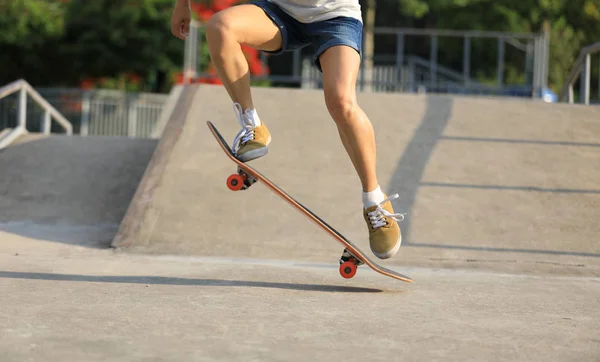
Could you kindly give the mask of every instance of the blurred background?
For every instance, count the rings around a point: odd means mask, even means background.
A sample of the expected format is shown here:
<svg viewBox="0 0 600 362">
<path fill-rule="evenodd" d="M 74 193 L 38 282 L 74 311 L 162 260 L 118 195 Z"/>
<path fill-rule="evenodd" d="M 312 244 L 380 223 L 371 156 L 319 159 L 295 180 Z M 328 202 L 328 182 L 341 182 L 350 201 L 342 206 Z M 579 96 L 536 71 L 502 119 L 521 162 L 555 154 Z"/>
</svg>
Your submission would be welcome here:
<svg viewBox="0 0 600 362">
<path fill-rule="evenodd" d="M 596 104 L 599 99 L 600 56 L 593 54 L 575 63 L 582 49 L 595 41 L 600 33 L 600 5 L 596 0 L 495 1 L 465 0 L 361 0 L 364 24 L 364 57 L 359 80 L 359 90 L 367 92 L 425 92 L 536 98 L 552 103 L 568 97 L 568 86 L 572 84 L 574 100 Z M 76 134 L 148 136 L 158 120 L 169 93 L 176 85 L 184 83 L 218 83 L 206 46 L 203 25 L 215 12 L 243 2 L 231 0 L 192 1 L 194 21 L 192 36 L 185 42 L 170 34 L 170 19 L 174 0 L 94 1 L 58 0 L 6 0 L 0 3 L 0 87 L 23 78 L 70 121 Z M 255 86 L 320 88 L 320 74 L 310 64 L 311 47 L 292 53 L 272 57 L 245 47 Z M 18 93 L 0 98 L 0 129 L 15 127 Z M 29 131 L 37 131 L 43 112 L 34 103 L 26 114 Z M 61 132 L 61 126 L 52 124 L 52 131 Z M 582 69 L 584 77 L 574 76 Z"/>
</svg>

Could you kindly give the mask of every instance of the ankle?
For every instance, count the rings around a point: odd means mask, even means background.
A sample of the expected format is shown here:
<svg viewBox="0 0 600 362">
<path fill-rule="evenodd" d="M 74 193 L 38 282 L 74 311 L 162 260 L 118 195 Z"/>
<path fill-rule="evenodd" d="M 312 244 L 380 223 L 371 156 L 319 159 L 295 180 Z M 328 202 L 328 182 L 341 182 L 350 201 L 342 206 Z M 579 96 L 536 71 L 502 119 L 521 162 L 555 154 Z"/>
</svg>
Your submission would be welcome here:
<svg viewBox="0 0 600 362">
<path fill-rule="evenodd" d="M 381 189 L 379 185 L 375 188 L 376 189 L 367 192 L 363 191 L 362 194 L 362 198 L 363 204 L 365 209 L 379 204 L 380 203 L 384 200 L 385 200 L 385 195 Z"/>
<path fill-rule="evenodd" d="M 256 110 L 257 109 L 252 108 L 246 110 L 245 113 L 249 118 L 252 122 L 255 127 L 259 127 L 262 123 L 258 114 Z"/>
</svg>

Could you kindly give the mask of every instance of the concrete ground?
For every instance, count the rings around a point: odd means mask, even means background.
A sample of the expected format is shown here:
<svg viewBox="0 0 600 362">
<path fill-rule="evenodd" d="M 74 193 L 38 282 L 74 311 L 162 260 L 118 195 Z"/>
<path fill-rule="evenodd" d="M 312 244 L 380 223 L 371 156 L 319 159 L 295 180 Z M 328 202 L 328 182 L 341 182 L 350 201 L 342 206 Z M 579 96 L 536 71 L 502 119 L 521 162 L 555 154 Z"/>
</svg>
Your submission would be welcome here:
<svg viewBox="0 0 600 362">
<path fill-rule="evenodd" d="M 350 281 L 342 280 L 333 264 L 307 263 L 290 260 L 275 260 L 143 255 L 92 249 L 4 235 L 0 260 L 0 291 L 0 358 L 3 362 L 60 360 L 65 361 L 332 361 L 596 361 L 600 360 L 600 278 L 523 275 L 451 269 L 401 268 L 416 281 L 410 285 L 363 269 Z"/>
<path fill-rule="evenodd" d="M 593 107 L 554 105 L 518 100 L 414 95 L 360 94 L 360 101 L 374 123 L 378 139 L 378 161 L 382 187 L 401 196 L 393 202 L 398 211 L 407 212 L 400 254 L 380 263 L 414 279 L 409 284 L 377 274 L 363 265 L 351 281 L 339 277 L 336 264 L 342 247 L 259 183 L 243 193 L 228 192 L 223 181 L 235 170 L 209 133 L 205 121 L 212 120 L 230 142 L 237 127 L 222 87 L 183 87 L 159 141 L 121 138 L 27 137 L 0 153 L 0 361 L 331 361 L 600 361 L 600 182 L 600 109 Z M 256 89 L 256 100 L 275 137 L 268 157 L 255 162 L 254 166 L 361 247 L 368 251 L 360 209 L 360 186 L 317 91 Z"/>
</svg>

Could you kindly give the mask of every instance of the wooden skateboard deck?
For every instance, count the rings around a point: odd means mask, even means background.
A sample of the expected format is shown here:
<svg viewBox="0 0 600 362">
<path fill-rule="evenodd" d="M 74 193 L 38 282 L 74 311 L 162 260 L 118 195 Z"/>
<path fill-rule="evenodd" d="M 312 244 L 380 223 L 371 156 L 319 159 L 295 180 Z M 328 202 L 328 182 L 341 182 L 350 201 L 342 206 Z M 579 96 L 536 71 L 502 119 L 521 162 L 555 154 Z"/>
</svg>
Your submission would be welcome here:
<svg viewBox="0 0 600 362">
<path fill-rule="evenodd" d="M 375 271 L 384 275 L 406 282 L 412 282 L 411 278 L 384 267 L 377 264 L 365 255 L 357 246 L 347 239 L 340 233 L 307 208 L 293 198 L 282 189 L 276 185 L 258 171 L 247 164 L 237 159 L 230 147 L 216 128 L 210 121 L 207 121 L 208 126 L 213 135 L 225 153 L 238 167 L 238 174 L 231 175 L 227 181 L 228 187 L 233 190 L 235 189 L 240 190 L 243 186 L 247 188 L 253 183 L 260 180 L 264 185 L 307 217 L 343 245 L 348 252 L 358 260 L 351 259 L 340 265 L 340 274 L 346 278 L 353 277 L 358 265 L 365 264 Z"/>
</svg>

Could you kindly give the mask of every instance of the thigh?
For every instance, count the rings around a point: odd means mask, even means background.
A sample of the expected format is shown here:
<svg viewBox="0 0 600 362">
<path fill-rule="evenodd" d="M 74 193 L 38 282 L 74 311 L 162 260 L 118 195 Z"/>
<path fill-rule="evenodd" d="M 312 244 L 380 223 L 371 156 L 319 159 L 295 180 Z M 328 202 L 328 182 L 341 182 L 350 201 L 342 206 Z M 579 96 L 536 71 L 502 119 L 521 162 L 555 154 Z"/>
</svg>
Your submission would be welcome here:
<svg viewBox="0 0 600 362">
<path fill-rule="evenodd" d="M 234 35 L 240 44 L 267 51 L 274 51 L 282 48 L 282 33 L 279 28 L 265 12 L 260 7 L 250 4 L 232 6 L 213 15 L 208 23 L 208 28 L 217 28 Z"/>
<path fill-rule="evenodd" d="M 262 10 L 280 30 L 282 37 L 281 47 L 276 50 L 268 50 L 267 53 L 278 54 L 296 49 L 302 48 L 310 44 L 310 40 L 306 35 L 304 31 L 303 25 L 294 18 L 284 11 L 277 5 L 271 1 L 263 0 L 253 0 L 248 3 L 263 9 Z"/>
<path fill-rule="evenodd" d="M 322 72 L 323 88 L 325 93 L 326 99 L 336 101 L 352 101 L 355 96 L 356 82 L 360 66 L 361 59 L 359 54 L 356 49 L 346 45 L 335 45 L 328 48 L 320 55 L 319 59 Z"/>
<path fill-rule="evenodd" d="M 347 48 L 342 51 L 338 50 L 328 57 L 338 58 L 333 61 L 344 61 L 347 67 L 354 68 L 358 61 L 359 65 L 362 54 L 362 41 L 363 27 L 362 22 L 356 19 L 347 17 L 339 17 L 320 22 L 309 24 L 306 29 L 312 45 L 316 48 L 313 58 L 313 63 L 320 71 L 324 72 L 322 61 L 323 56 L 332 48 L 341 46 Z"/>
</svg>

